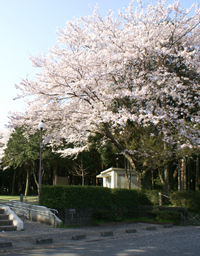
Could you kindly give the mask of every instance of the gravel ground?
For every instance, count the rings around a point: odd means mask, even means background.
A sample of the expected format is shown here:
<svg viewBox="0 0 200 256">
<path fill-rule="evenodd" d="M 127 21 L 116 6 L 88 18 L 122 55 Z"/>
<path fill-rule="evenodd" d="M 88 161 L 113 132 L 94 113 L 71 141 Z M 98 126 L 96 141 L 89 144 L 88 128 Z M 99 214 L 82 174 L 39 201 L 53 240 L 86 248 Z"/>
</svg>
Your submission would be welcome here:
<svg viewBox="0 0 200 256">
<path fill-rule="evenodd" d="M 54 228 L 41 223 L 37 223 L 25 220 L 25 231 L 0 232 L 0 245 L 10 241 L 12 243 L 12 247 L 0 248 L 0 254 L 3 255 L 20 252 L 24 250 L 29 250 L 41 248 L 50 248 L 75 245 L 82 244 L 87 242 L 106 241 L 116 239 L 124 239 L 132 237 L 149 237 L 148 239 L 155 235 L 164 234 L 168 235 L 171 233 L 181 233 L 181 230 L 185 232 L 186 228 L 190 234 L 194 229 L 198 229 L 200 233 L 199 227 L 195 226 L 175 226 L 166 228 L 162 225 L 158 224 L 136 223 L 123 224 L 119 225 L 113 225 L 98 227 L 89 226 L 85 227 L 73 228 Z M 53 243 L 45 244 L 37 244 L 36 240 L 40 241 L 43 240 L 47 241 L 47 239 L 53 240 Z M 76 241 L 71 238 L 75 236 L 86 236 L 82 239 Z M 102 232 L 110 232 L 114 234 L 110 236 L 101 236 Z M 138 231 L 135 233 L 127 233 L 127 230 L 131 232 L 134 228 Z M 146 230 L 148 229 L 154 229 L 152 230 Z"/>
</svg>

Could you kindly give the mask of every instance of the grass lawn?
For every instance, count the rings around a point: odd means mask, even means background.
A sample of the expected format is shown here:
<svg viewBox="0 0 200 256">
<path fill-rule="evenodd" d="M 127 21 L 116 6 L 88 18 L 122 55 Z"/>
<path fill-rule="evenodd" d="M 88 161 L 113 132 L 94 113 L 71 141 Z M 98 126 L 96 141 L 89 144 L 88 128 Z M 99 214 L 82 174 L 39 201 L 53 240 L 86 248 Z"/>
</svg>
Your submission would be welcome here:
<svg viewBox="0 0 200 256">
<path fill-rule="evenodd" d="M 16 201 L 20 201 L 20 196 L 14 196 L 4 195 L 0 195 L 0 203 L 4 201 L 8 201 L 12 200 Z M 38 196 L 26 196 L 28 197 L 23 197 L 23 202 L 35 204 L 39 203 L 38 202 Z"/>
</svg>

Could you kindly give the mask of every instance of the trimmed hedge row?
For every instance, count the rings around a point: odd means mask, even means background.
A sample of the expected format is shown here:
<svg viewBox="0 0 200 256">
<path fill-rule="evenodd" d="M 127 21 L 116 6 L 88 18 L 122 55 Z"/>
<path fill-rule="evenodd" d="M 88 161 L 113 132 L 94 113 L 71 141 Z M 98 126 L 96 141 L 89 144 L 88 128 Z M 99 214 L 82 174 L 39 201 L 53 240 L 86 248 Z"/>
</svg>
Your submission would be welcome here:
<svg viewBox="0 0 200 256">
<path fill-rule="evenodd" d="M 114 206 L 117 207 L 132 207 L 140 205 L 152 205 L 151 201 L 148 198 L 144 191 L 140 190 L 133 190 L 135 189 L 129 190 L 130 189 L 113 188 L 115 189 L 110 189 L 111 191 L 111 198 Z"/>
<path fill-rule="evenodd" d="M 63 186 L 57 185 L 59 186 L 42 186 L 41 190 L 40 199 L 40 205 L 42 205 L 51 208 L 82 208 L 93 207 L 91 208 L 98 207 L 110 207 L 111 204 L 112 206 L 112 202 L 110 193 L 110 189 L 106 188 L 90 186 Z"/>
<path fill-rule="evenodd" d="M 94 208 L 105 208 L 110 209 L 114 207 L 133 207 L 139 205 L 152 205 L 151 201 L 149 200 L 144 192 L 140 190 L 116 189 L 112 189 L 104 187 L 94 186 L 59 186 L 61 185 L 52 186 L 46 185 L 48 186 L 42 186 L 40 194 L 40 205 L 46 206 L 46 207 L 59 209 L 64 208 L 85 208 L 89 207 Z"/>
</svg>

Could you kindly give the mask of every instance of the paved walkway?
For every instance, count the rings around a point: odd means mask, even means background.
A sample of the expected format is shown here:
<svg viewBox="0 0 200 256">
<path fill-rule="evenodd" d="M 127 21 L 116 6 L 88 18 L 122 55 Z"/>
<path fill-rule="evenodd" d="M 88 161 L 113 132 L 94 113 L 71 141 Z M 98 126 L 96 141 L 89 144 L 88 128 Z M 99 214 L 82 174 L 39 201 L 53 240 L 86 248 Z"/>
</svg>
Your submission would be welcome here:
<svg viewBox="0 0 200 256">
<path fill-rule="evenodd" d="M 0 245 L 9 242 L 13 243 L 11 247 L 0 248 L 0 255 L 4 255 L 12 253 L 16 253 L 25 250 L 29 250 L 39 248 L 48 248 L 75 245 L 82 244 L 88 242 L 103 241 L 111 239 L 125 238 L 130 236 L 134 237 L 151 236 L 154 234 L 175 232 L 175 231 L 179 232 L 186 229 L 191 230 L 198 227 L 190 226 L 176 226 L 165 228 L 161 225 L 157 224 L 135 223 L 97 227 L 90 226 L 86 227 L 72 228 L 54 228 L 41 223 L 37 223 L 25 220 L 25 231 L 0 232 Z M 47 241 L 47 239 L 52 240 L 54 243 L 44 244 L 37 244 L 36 240 L 40 241 L 43 240 Z M 134 229 L 136 229 L 137 233 L 133 233 Z M 74 237 L 78 240 L 73 240 L 72 237 Z M 114 235 L 108 236 L 105 235 L 113 234 Z M 101 236 L 103 232 L 105 236 Z M 79 238 L 84 238 L 82 239 L 78 239 Z"/>
</svg>

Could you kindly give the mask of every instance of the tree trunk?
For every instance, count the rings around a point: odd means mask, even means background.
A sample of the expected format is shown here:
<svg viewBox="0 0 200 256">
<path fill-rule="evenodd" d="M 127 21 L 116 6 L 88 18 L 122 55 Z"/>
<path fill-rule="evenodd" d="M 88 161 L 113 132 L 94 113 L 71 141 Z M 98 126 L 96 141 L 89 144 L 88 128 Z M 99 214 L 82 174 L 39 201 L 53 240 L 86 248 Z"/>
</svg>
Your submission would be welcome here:
<svg viewBox="0 0 200 256">
<path fill-rule="evenodd" d="M 196 191 L 199 191 L 199 155 L 197 155 L 196 162 L 196 178 L 195 187 Z"/>
<path fill-rule="evenodd" d="M 15 180 L 16 176 L 16 169 L 14 169 L 13 179 L 12 188 L 12 197 L 14 194 Z"/>
<path fill-rule="evenodd" d="M 164 187 L 165 193 L 168 197 L 169 193 L 169 166 L 167 165 L 165 165 L 164 170 Z M 164 146 L 165 154 L 166 155 L 167 146 L 166 142 L 164 142 Z M 166 157 L 165 158 L 166 160 Z"/>
<path fill-rule="evenodd" d="M 180 163 L 178 170 L 178 191 L 181 192 L 181 165 Z"/>
<path fill-rule="evenodd" d="M 52 162 L 53 166 L 53 176 L 54 174 L 53 181 L 53 185 L 56 185 L 56 178 L 58 175 L 58 164 L 56 160 Z"/>
<path fill-rule="evenodd" d="M 129 161 L 129 170 L 128 183 L 129 183 L 128 186 L 130 190 L 131 188 L 131 166 Z"/>
<path fill-rule="evenodd" d="M 186 163 L 185 158 L 184 158 L 180 160 L 181 162 L 178 175 L 178 191 L 180 192 L 185 190 L 186 188 Z"/>
<path fill-rule="evenodd" d="M 107 138 L 111 139 L 112 143 L 120 150 L 122 151 L 124 156 L 129 162 L 133 170 L 137 175 L 139 181 L 141 182 L 141 176 L 140 178 L 141 174 L 140 171 L 137 171 L 135 164 L 130 154 L 126 151 L 125 150 L 125 149 L 114 137 L 109 129 L 109 127 L 107 123 L 104 123 L 105 132 L 107 137 Z M 126 167 L 125 170 L 126 172 Z M 127 176 L 127 171 L 126 174 Z"/>
<path fill-rule="evenodd" d="M 154 174 L 152 169 L 151 173 L 151 177 L 152 185 L 152 191 L 154 188 Z"/>
<path fill-rule="evenodd" d="M 25 196 L 28 196 L 29 182 L 30 175 L 30 171 L 28 167 L 27 169 L 26 183 L 25 194 Z"/>
<path fill-rule="evenodd" d="M 37 187 L 37 191 L 39 188 L 39 183 L 37 181 L 36 175 L 34 171 L 33 173 L 34 181 Z"/>
<path fill-rule="evenodd" d="M 187 174 L 187 188 L 185 189 L 190 190 L 191 188 L 191 174 L 190 169 L 189 167 Z"/>
<path fill-rule="evenodd" d="M 143 183 L 142 185 L 143 181 L 143 179 L 145 174 L 144 170 L 141 174 L 141 171 L 137 171 L 135 164 L 133 160 L 130 155 L 126 152 L 124 152 L 125 162 L 125 164 L 127 160 L 128 160 L 129 164 L 129 174 L 127 171 L 127 165 L 126 163 L 125 165 L 125 170 L 126 176 L 128 183 L 128 187 L 131 188 L 131 170 L 132 170 L 136 173 L 138 182 L 140 183 L 142 189 Z"/>
<path fill-rule="evenodd" d="M 184 182 L 183 187 L 184 185 L 184 190 L 187 190 L 187 178 L 186 165 L 186 158 L 184 158 Z"/>
<path fill-rule="evenodd" d="M 85 179 L 84 175 L 84 171 L 82 169 L 82 186 L 84 186 Z"/>
<path fill-rule="evenodd" d="M 185 187 L 185 159 L 183 159 L 185 158 L 181 159 L 181 191 L 184 191 Z"/>
<path fill-rule="evenodd" d="M 161 183 L 164 184 L 163 173 L 163 169 L 158 169 L 158 173 Z"/>
<path fill-rule="evenodd" d="M 164 168 L 164 190 L 166 195 L 168 196 L 169 194 L 169 169 L 167 164 Z"/>
<path fill-rule="evenodd" d="M 196 162 L 196 174 L 195 189 L 197 191 L 199 191 L 199 155 L 197 155 Z"/>
<path fill-rule="evenodd" d="M 131 169 L 130 171 L 131 166 L 130 161 L 129 163 L 128 159 L 124 158 L 124 163 L 125 167 L 124 165 L 125 172 L 125 176 L 128 184 L 128 188 L 131 189 Z"/>
</svg>

